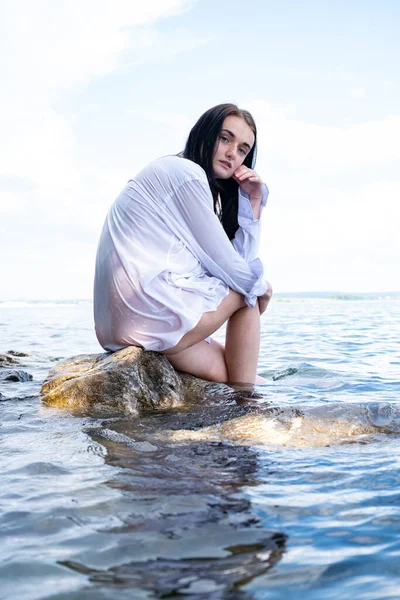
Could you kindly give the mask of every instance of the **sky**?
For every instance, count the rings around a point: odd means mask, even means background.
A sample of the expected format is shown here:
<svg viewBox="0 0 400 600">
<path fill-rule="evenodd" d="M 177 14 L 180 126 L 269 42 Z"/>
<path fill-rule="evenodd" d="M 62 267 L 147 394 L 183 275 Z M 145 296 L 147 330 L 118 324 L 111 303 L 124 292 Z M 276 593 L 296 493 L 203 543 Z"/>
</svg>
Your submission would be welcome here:
<svg viewBox="0 0 400 600">
<path fill-rule="evenodd" d="M 152 159 L 181 151 L 191 127 L 206 109 L 223 102 L 232 102 L 251 111 L 257 123 L 259 144 L 256 169 L 271 190 L 263 216 L 260 255 L 275 293 L 323 291 L 360 292 L 400 291 L 400 35 L 400 3 L 395 0 L 201 0 L 0 0 L 0 300 L 91 298 L 97 242 L 107 211 L 127 181 Z"/>
</svg>

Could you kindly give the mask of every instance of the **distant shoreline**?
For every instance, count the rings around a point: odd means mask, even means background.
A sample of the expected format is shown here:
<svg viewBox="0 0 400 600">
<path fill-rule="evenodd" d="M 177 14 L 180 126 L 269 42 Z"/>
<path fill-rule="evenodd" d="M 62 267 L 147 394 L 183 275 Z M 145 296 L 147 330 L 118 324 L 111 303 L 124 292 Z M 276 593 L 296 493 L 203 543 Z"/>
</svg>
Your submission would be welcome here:
<svg viewBox="0 0 400 600">
<path fill-rule="evenodd" d="M 302 301 L 313 300 L 349 301 L 388 300 L 396 300 L 400 299 L 400 292 L 368 292 L 364 293 L 340 292 L 332 291 L 334 292 L 290 292 L 274 293 L 272 301 L 291 301 L 298 300 Z M 26 299 L 0 300 L 0 307 L 9 307 L 58 306 L 88 304 L 92 304 L 92 299 L 79 298 L 81 299 Z"/>
<path fill-rule="evenodd" d="M 326 299 L 349 300 L 373 299 L 396 298 L 400 298 L 400 292 L 396 292 L 392 291 L 388 292 L 346 292 L 334 291 L 332 292 L 298 292 L 278 293 L 274 294 L 275 299 L 281 298 L 296 299 Z"/>
</svg>

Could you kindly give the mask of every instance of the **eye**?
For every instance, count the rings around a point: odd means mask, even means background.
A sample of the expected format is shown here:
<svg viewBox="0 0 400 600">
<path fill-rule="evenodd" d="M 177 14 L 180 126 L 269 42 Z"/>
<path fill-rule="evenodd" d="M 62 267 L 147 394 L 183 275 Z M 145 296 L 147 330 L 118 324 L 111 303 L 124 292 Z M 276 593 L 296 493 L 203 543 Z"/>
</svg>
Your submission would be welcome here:
<svg viewBox="0 0 400 600">
<path fill-rule="evenodd" d="M 243 148 L 239 148 L 239 152 L 243 154 L 242 155 L 246 156 L 247 154 L 247 150 Z"/>
<path fill-rule="evenodd" d="M 222 135 L 220 137 L 221 141 L 225 143 L 229 142 L 229 140 L 226 136 Z"/>
</svg>

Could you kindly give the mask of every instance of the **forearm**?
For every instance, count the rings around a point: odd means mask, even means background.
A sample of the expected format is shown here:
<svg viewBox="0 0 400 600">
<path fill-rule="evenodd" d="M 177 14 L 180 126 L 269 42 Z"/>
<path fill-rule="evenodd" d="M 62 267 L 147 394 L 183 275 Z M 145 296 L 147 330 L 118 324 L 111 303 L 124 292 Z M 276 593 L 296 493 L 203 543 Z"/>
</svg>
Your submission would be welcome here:
<svg viewBox="0 0 400 600">
<path fill-rule="evenodd" d="M 261 209 L 261 205 L 263 197 L 262 196 L 258 197 L 249 196 L 249 200 L 252 210 L 254 219 L 257 220 L 260 218 Z"/>
<path fill-rule="evenodd" d="M 250 197 L 239 189 L 238 222 L 239 226 L 232 243 L 238 253 L 248 262 L 252 260 L 257 256 L 258 252 L 260 236 L 260 217 L 268 197 L 268 189 L 264 184 L 263 189 L 263 193 L 261 197 L 254 196 Z"/>
<path fill-rule="evenodd" d="M 256 297 L 264 293 L 266 288 L 263 276 L 263 266 L 259 259 L 247 261 L 234 249 L 212 208 L 212 198 L 207 184 L 196 180 L 189 180 L 175 190 L 174 194 L 163 207 L 166 213 L 166 220 L 170 229 L 186 245 L 208 273 L 220 279 L 232 289 L 245 296 L 247 305 L 254 305 Z M 249 213 L 252 212 L 248 201 L 247 201 Z"/>
</svg>

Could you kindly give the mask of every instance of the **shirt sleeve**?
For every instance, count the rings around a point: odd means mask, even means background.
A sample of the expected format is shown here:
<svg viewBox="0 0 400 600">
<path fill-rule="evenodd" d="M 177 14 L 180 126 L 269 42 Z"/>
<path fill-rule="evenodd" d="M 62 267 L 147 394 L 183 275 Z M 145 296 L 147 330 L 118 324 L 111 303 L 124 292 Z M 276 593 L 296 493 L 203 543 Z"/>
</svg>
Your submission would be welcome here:
<svg viewBox="0 0 400 600">
<path fill-rule="evenodd" d="M 187 247 L 200 262 L 205 270 L 225 283 L 231 288 L 244 296 L 247 306 L 253 307 L 257 301 L 257 297 L 263 295 L 267 288 L 264 278 L 262 262 L 258 258 L 248 262 L 237 253 L 213 210 L 213 199 L 208 184 L 198 179 L 190 179 L 181 184 L 173 193 L 162 209 L 166 223 L 176 236 L 184 242 Z"/>
<path fill-rule="evenodd" d="M 248 194 L 244 192 L 239 188 L 238 217 L 238 221 L 239 227 L 231 243 L 242 258 L 249 262 L 255 259 L 259 251 L 260 235 L 261 230 L 260 226 L 260 222 L 262 211 L 267 202 L 269 191 L 264 183 L 263 195 L 260 208 L 260 214 L 259 219 L 255 219 L 253 213 Z"/>
</svg>

